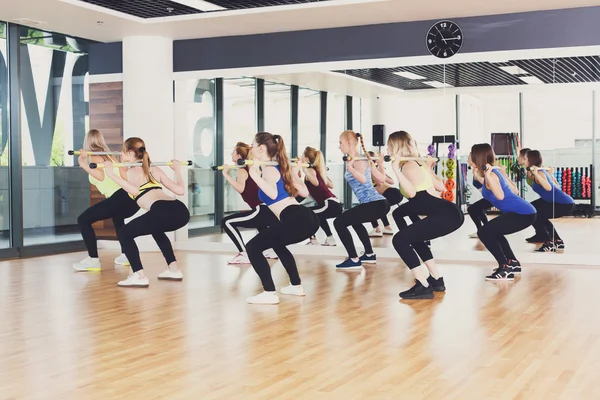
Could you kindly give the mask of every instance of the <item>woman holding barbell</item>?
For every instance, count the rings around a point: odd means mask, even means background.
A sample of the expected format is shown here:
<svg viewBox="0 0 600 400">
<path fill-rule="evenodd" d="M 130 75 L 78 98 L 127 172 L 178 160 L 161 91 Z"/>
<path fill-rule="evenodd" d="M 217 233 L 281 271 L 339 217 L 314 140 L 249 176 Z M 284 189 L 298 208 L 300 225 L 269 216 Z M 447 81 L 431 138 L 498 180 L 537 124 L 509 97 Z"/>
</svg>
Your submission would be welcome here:
<svg viewBox="0 0 600 400">
<path fill-rule="evenodd" d="M 536 236 L 544 242 L 535 252 L 543 252 L 564 251 L 564 242 L 557 232 L 550 220 L 567 216 L 572 214 L 574 209 L 575 203 L 572 197 L 563 192 L 553 176 L 544 168 L 542 168 L 542 157 L 540 152 L 536 150 L 529 150 L 525 156 L 525 160 L 524 164 L 527 169 L 527 176 L 531 187 L 540 197 L 531 203 L 536 208 L 537 216 L 533 225 L 536 231 Z"/>
<path fill-rule="evenodd" d="M 498 267 L 485 279 L 494 281 L 503 280 L 514 280 L 514 274 L 521 274 L 521 266 L 514 254 L 505 236 L 523 230 L 532 225 L 536 217 L 536 210 L 531 204 L 518 195 L 518 190 L 502 170 L 495 166 L 496 158 L 492 147 L 486 143 L 472 145 L 471 157 L 475 166 L 474 170 L 484 176 L 482 191 L 482 196 L 502 213 L 477 229 L 479 238 L 498 263 Z"/>
<path fill-rule="evenodd" d="M 73 265 L 74 269 L 78 271 L 94 271 L 101 270 L 101 265 L 98 255 L 97 241 L 95 232 L 92 226 L 95 222 L 112 218 L 117 236 L 125 223 L 125 219 L 133 216 L 140 208 L 115 181 L 102 169 L 93 169 L 89 168 L 89 162 L 98 163 L 115 161 L 109 154 L 93 155 L 88 153 L 111 153 L 102 134 L 97 129 L 92 129 L 85 136 L 82 150 L 79 151 L 78 163 L 89 175 L 89 180 L 105 198 L 84 211 L 77 219 L 86 248 L 88 252 L 88 257 L 80 262 Z M 128 260 L 121 244 L 121 254 L 113 262 L 118 265 L 129 265 Z M 126 169 L 114 167 L 114 173 L 124 178 L 126 177 Z M 75 154 L 78 152 L 69 152 Z"/>
<path fill-rule="evenodd" d="M 299 195 L 303 197 L 308 197 L 308 189 L 299 175 L 300 163 L 292 167 L 286 152 L 286 148 L 282 137 L 266 132 L 260 132 L 255 135 L 252 147 L 252 152 L 254 160 L 249 170 L 250 177 L 255 181 L 259 188 L 258 196 L 276 216 L 279 220 L 262 231 L 249 241 L 246 247 L 249 260 L 260 279 L 263 287 L 263 292 L 247 298 L 247 302 L 253 304 L 278 304 L 279 300 L 273 280 L 270 266 L 263 253 L 266 249 L 273 248 L 287 272 L 290 279 L 290 284 L 280 290 L 282 294 L 301 296 L 305 296 L 294 257 L 286 246 L 304 241 L 314 235 L 319 228 L 319 219 L 312 210 L 298 204 L 295 198 Z"/>
<path fill-rule="evenodd" d="M 132 269 L 133 273 L 126 279 L 117 284 L 122 287 L 149 287 L 149 281 L 143 269 L 138 248 L 135 242 L 135 238 L 146 235 L 152 235 L 166 260 L 167 268 L 164 272 L 158 275 L 158 279 L 171 280 L 183 280 L 183 274 L 178 268 L 172 245 L 166 233 L 178 230 L 183 227 L 189 222 L 190 214 L 186 206 L 180 201 L 166 194 L 162 189 L 163 185 L 170 191 L 179 196 L 184 195 L 184 186 L 181 171 L 181 163 L 176 160 L 172 160 L 171 167 L 175 173 L 175 180 L 170 179 L 160 168 L 151 166 L 150 156 L 146 150 L 143 140 L 134 136 L 123 143 L 121 161 L 141 164 L 130 167 L 127 172 L 127 181 L 114 173 L 110 162 L 103 163 L 108 176 L 121 186 L 137 204 L 147 212 L 131 221 L 120 230 L 119 238 Z"/>
<path fill-rule="evenodd" d="M 417 215 L 426 217 L 415 221 L 411 225 L 402 227 L 393 237 L 393 245 L 399 255 L 414 275 L 416 285 L 398 295 L 403 299 L 430 299 L 434 297 L 434 292 L 442 292 L 446 290 L 444 280 L 436 265 L 431 250 L 425 242 L 437 238 L 450 234 L 460 228 L 464 221 L 463 212 L 452 202 L 440 198 L 438 193 L 446 190 L 444 184 L 434 176 L 434 172 L 430 166 L 416 160 L 404 161 L 402 157 L 411 157 L 418 158 L 419 154 L 415 143 L 410 134 L 404 131 L 398 131 L 390 134 L 387 141 L 388 153 L 393 159 L 392 166 L 400 185 L 400 189 L 409 202 L 400 206 L 393 214 L 397 222 L 405 216 Z M 420 266 L 422 261 L 426 267 Z"/>
<path fill-rule="evenodd" d="M 373 160 L 377 160 L 374 163 L 374 170 L 378 170 L 381 174 L 382 181 L 378 181 L 375 177 L 377 174 L 373 174 L 373 185 L 377 191 L 379 193 L 385 197 L 391 207 L 399 204 L 403 201 L 403 196 L 398 188 L 394 187 L 396 183 L 394 181 L 386 172 L 384 166 L 384 160 L 378 160 L 375 152 L 369 151 L 369 155 Z M 393 235 L 394 233 L 387 216 L 387 215 L 381 218 L 381 222 L 383 223 L 383 231 L 379 225 L 379 220 L 372 221 L 373 230 L 369 231 L 369 237 L 381 237 L 385 234 L 389 235 Z"/>
<path fill-rule="evenodd" d="M 484 198 L 483 198 L 468 206 L 467 211 L 477 229 L 488 222 L 486 211 L 492 207 L 492 204 Z M 473 180 L 472 182 L 474 187 L 481 192 L 483 185 L 484 178 L 482 173 L 477 169 L 471 158 L 471 153 L 469 153 L 468 160 L 468 164 L 473 173 Z M 477 239 L 479 234 L 475 233 L 468 236 L 471 238 Z"/>
<path fill-rule="evenodd" d="M 336 266 L 339 269 L 362 269 L 362 263 L 376 263 L 376 256 L 373 250 L 367 230 L 363 224 L 377 220 L 386 216 L 390 209 L 390 205 L 383 195 L 377 192 L 372 183 L 372 173 L 371 160 L 364 145 L 362 135 L 348 129 L 340 135 L 340 150 L 347 155 L 345 178 L 360 204 L 342 213 L 334 222 L 334 226 L 342 243 L 348 254 L 348 258 Z M 349 230 L 350 225 L 354 229 L 364 247 L 364 253 L 359 257 Z M 355 160 L 359 153 L 358 147 L 359 143 L 367 159 Z"/>
<path fill-rule="evenodd" d="M 331 231 L 328 220 L 338 217 L 342 212 L 342 206 L 339 200 L 331 191 L 334 186 L 327 173 L 327 169 L 322 152 L 307 145 L 303 153 L 304 159 L 299 161 L 307 161 L 309 166 L 303 168 L 305 176 L 305 183 L 309 193 L 317 205 L 311 208 L 318 217 L 320 221 L 320 226 L 327 236 L 322 246 L 336 246 L 335 239 Z M 318 244 L 316 237 L 312 237 L 310 244 Z"/>
<path fill-rule="evenodd" d="M 266 205 L 262 203 L 258 196 L 259 189 L 257 185 L 249 174 L 249 167 L 244 165 L 243 167 L 237 169 L 237 175 L 235 179 L 229 174 L 229 166 L 224 165 L 222 172 L 225 178 L 233 188 L 241 195 L 243 199 L 251 209 L 250 211 L 243 211 L 223 218 L 221 225 L 221 229 L 225 231 L 238 250 L 238 254 L 232 259 L 228 261 L 228 264 L 249 264 L 250 262 L 246 253 L 243 238 L 238 228 L 255 228 L 260 232 L 273 223 L 277 222 L 277 218 Z M 251 151 L 251 147 L 247 144 L 239 141 L 232 152 L 232 160 L 236 165 L 240 160 L 245 161 L 249 159 Z M 278 258 L 271 250 L 267 250 L 265 254 L 267 258 Z"/>
</svg>

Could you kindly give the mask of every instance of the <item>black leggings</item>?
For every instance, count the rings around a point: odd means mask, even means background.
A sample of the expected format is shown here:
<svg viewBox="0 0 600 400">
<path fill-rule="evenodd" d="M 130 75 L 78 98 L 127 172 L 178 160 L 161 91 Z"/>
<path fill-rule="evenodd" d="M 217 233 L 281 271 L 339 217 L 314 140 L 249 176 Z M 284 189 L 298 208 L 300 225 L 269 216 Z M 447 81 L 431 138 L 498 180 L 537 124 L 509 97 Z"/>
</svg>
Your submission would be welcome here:
<svg viewBox="0 0 600 400">
<path fill-rule="evenodd" d="M 545 241 L 556 240 L 562 240 L 558 234 L 550 220 L 567 216 L 572 214 L 574 209 L 574 204 L 549 203 L 540 198 L 531 203 L 535 208 L 537 212 L 537 216 L 533 225 L 537 234 Z"/>
<path fill-rule="evenodd" d="M 348 227 L 352 226 L 364 247 L 366 254 L 372 254 L 373 250 L 368 233 L 363 223 L 379 219 L 385 216 L 390 211 L 390 206 L 387 200 L 380 200 L 361 204 L 346 211 L 334 220 L 334 226 L 337 233 L 348 254 L 349 258 L 358 258 L 357 252 Z"/>
<path fill-rule="evenodd" d="M 225 231 L 240 253 L 244 251 L 245 245 L 241 234 L 238 228 L 255 228 L 260 232 L 270 225 L 278 221 L 277 217 L 272 212 L 266 205 L 262 204 L 253 210 L 237 213 L 223 218 L 221 225 L 221 229 Z"/>
<path fill-rule="evenodd" d="M 288 273 L 291 285 L 299 285 L 301 282 L 295 260 L 293 256 L 286 246 L 300 242 L 313 236 L 319 228 L 319 218 L 308 208 L 298 205 L 290 205 L 283 210 L 278 221 L 259 233 L 249 241 L 246 247 L 249 260 L 260 279 L 265 291 L 275 291 L 275 286 L 272 278 L 270 266 L 263 253 L 267 249 L 272 248 Z"/>
<path fill-rule="evenodd" d="M 109 197 L 95 204 L 84 211 L 77 219 L 86 248 L 87 248 L 89 257 L 94 258 L 98 258 L 97 240 L 92 224 L 96 222 L 112 218 L 115 229 L 118 237 L 120 231 L 125 224 L 125 219 L 133 216 L 139 209 L 137 203 L 129 196 L 125 190 L 119 189 Z M 121 251 L 124 252 L 122 244 L 121 245 Z"/>
<path fill-rule="evenodd" d="M 399 189 L 395 188 L 389 188 L 384 191 L 382 195 L 388 200 L 390 207 L 397 204 L 401 203 L 404 197 Z M 390 224 L 386 214 L 385 216 L 381 218 L 384 227 L 389 226 Z M 373 228 L 377 228 L 379 225 L 377 219 L 371 223 Z"/>
<path fill-rule="evenodd" d="M 536 214 L 527 214 L 529 215 L 511 213 L 504 213 L 491 220 L 478 228 L 478 236 L 480 240 L 494 257 L 500 266 L 507 265 L 509 260 L 517 260 L 505 236 L 506 235 L 518 232 L 533 224 L 536 218 Z"/>
<path fill-rule="evenodd" d="M 129 261 L 133 272 L 137 272 L 143 268 L 140 257 L 139 250 L 135 242 L 135 238 L 146 235 L 152 235 L 163 255 L 168 266 L 176 261 L 171 242 L 165 233 L 174 231 L 183 227 L 189 222 L 190 218 L 189 210 L 180 200 L 159 200 L 154 202 L 148 211 L 139 217 L 134 219 L 125 225 L 120 231 L 119 237 L 123 250 Z"/>
<path fill-rule="evenodd" d="M 461 227 L 464 221 L 464 216 L 460 209 L 454 203 L 432 196 L 426 191 L 419 191 L 413 198 L 396 209 L 393 214 L 395 220 L 400 229 L 393 237 L 393 246 L 407 266 L 412 270 L 421 264 L 419 257 L 424 262 L 433 259 L 432 253 L 425 241 L 445 236 Z M 403 216 L 411 216 L 412 224 L 407 226 Z M 427 216 L 423 219 L 417 218 L 418 215 Z"/>
<path fill-rule="evenodd" d="M 478 228 L 488 222 L 488 220 L 485 211 L 492 208 L 492 204 L 487 200 L 482 198 L 468 207 L 467 210 L 468 213 L 476 227 Z"/>
<path fill-rule="evenodd" d="M 320 226 L 328 237 L 333 236 L 328 222 L 328 219 L 336 218 L 342 214 L 342 206 L 340 202 L 331 198 L 325 200 L 325 203 L 310 208 L 318 217 L 320 222 Z"/>
</svg>

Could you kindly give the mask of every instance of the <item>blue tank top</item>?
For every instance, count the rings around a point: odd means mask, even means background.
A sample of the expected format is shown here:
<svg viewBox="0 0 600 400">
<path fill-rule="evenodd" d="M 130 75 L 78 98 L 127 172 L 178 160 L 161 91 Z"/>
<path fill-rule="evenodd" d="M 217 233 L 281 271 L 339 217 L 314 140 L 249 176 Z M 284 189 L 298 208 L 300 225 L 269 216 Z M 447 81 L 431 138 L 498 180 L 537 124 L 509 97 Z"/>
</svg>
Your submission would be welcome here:
<svg viewBox="0 0 600 400">
<path fill-rule="evenodd" d="M 478 179 L 473 178 L 473 186 L 477 189 L 481 189 L 483 185 L 477 180 Z"/>
<path fill-rule="evenodd" d="M 504 193 L 504 199 L 500 200 L 496 197 L 494 195 L 492 191 L 485 186 L 485 180 L 482 189 L 482 195 L 487 200 L 495 207 L 503 213 L 508 213 L 512 212 L 517 214 L 526 215 L 535 214 L 536 212 L 535 208 L 528 202 L 514 193 L 511 189 L 504 175 L 498 170 L 491 171 L 498 176 L 501 187 Z"/>
<path fill-rule="evenodd" d="M 545 201 L 549 203 L 568 204 L 574 204 L 574 200 L 568 195 L 561 190 L 555 183 L 549 173 L 545 170 L 541 170 L 550 184 L 552 189 L 548 191 L 539 184 L 534 181 L 531 182 L 531 186 L 534 191 Z"/>
<path fill-rule="evenodd" d="M 361 204 L 366 203 L 382 200 L 385 200 L 385 197 L 379 193 L 378 193 L 372 183 L 372 179 L 370 166 L 367 166 L 365 173 L 366 182 L 363 184 L 358 181 L 351 173 L 346 170 L 345 174 L 345 178 L 352 190 Z"/>
<path fill-rule="evenodd" d="M 282 180 L 280 171 L 279 166 L 274 166 L 280 174 L 280 177 L 276 184 L 277 192 L 277 198 L 273 199 L 264 193 L 262 189 L 259 189 L 258 193 L 258 197 L 261 202 L 268 206 L 290 197 L 289 193 L 286 191 L 283 180 Z"/>
</svg>

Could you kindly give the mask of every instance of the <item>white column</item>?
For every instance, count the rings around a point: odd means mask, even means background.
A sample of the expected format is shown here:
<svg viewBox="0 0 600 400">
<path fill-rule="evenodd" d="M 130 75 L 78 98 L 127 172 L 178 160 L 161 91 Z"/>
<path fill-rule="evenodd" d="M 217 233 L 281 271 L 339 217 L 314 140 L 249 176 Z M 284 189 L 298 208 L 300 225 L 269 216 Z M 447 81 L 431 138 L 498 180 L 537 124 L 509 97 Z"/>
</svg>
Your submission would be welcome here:
<svg viewBox="0 0 600 400">
<path fill-rule="evenodd" d="M 143 139 L 152 161 L 169 161 L 176 157 L 175 150 L 173 84 L 173 43 L 172 39 L 156 36 L 134 36 L 124 38 L 123 43 L 123 117 L 124 139 L 135 136 Z M 145 237 L 138 240 L 138 245 L 142 251 L 158 250 L 151 237 Z M 171 240 L 179 239 L 181 235 L 178 231 L 176 235 L 172 233 L 168 235 Z M 172 171 L 167 167 L 162 168 L 169 176 L 173 177 Z M 178 198 L 183 201 L 187 198 L 187 189 L 186 195 Z M 187 238 L 187 227 L 182 230 Z M 184 170 L 183 176 L 188 177 Z"/>
</svg>

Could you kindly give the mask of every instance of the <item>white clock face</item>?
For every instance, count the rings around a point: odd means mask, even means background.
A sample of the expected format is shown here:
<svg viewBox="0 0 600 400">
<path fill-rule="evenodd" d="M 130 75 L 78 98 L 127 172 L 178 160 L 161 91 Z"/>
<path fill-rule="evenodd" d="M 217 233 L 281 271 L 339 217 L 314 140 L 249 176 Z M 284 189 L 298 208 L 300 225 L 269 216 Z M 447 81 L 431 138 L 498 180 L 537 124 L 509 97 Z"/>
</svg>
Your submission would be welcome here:
<svg viewBox="0 0 600 400">
<path fill-rule="evenodd" d="M 428 49 L 431 54 L 439 58 L 449 58 L 456 54 L 462 46 L 463 40 L 463 35 L 462 31 L 458 25 L 451 21 L 440 21 L 432 26 L 427 33 L 426 44 Z"/>
</svg>

